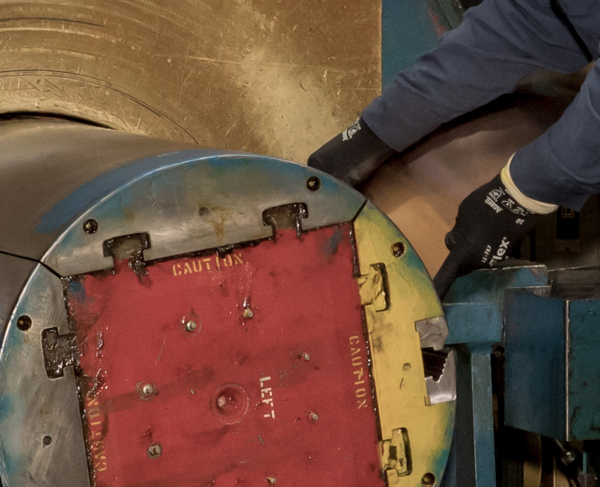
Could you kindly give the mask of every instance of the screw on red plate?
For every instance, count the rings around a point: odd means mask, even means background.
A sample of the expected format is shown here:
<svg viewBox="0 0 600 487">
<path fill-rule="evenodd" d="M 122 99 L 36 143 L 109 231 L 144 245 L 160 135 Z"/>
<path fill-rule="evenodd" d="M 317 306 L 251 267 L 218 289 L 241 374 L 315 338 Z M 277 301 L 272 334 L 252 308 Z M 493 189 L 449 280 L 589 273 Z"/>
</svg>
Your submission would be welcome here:
<svg viewBox="0 0 600 487">
<path fill-rule="evenodd" d="M 162 452 L 162 448 L 160 444 L 153 444 L 148 448 L 147 453 L 149 458 L 151 459 L 155 459 L 161 456 Z"/>
</svg>

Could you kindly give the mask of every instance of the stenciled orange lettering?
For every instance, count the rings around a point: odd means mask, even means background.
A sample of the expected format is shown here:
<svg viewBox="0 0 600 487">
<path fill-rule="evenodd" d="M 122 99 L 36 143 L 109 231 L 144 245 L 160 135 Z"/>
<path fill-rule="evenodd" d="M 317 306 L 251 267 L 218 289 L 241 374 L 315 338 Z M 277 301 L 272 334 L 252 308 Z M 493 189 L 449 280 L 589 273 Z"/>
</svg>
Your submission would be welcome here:
<svg viewBox="0 0 600 487">
<path fill-rule="evenodd" d="M 361 368 L 353 371 L 353 374 L 357 376 L 357 378 L 356 376 L 357 381 L 361 381 L 364 375 L 364 370 L 361 366 Z"/>
<path fill-rule="evenodd" d="M 354 385 L 355 394 L 357 401 L 357 409 L 368 408 L 366 397 L 368 396 L 368 391 L 364 386 L 366 381 L 362 378 L 365 376 L 365 370 L 363 366 L 362 348 L 358 346 L 361 342 L 360 337 L 356 335 L 349 338 L 350 348 L 351 362 L 353 369 L 353 374 L 355 377 Z"/>
<path fill-rule="evenodd" d="M 98 400 L 98 396 L 95 397 L 90 399 L 89 398 L 86 404 L 87 407 L 91 407 L 96 406 L 99 404 Z"/>
<path fill-rule="evenodd" d="M 95 408 L 88 409 L 88 416 L 90 419 L 94 419 L 101 415 L 101 411 L 99 407 L 93 407 Z"/>
</svg>

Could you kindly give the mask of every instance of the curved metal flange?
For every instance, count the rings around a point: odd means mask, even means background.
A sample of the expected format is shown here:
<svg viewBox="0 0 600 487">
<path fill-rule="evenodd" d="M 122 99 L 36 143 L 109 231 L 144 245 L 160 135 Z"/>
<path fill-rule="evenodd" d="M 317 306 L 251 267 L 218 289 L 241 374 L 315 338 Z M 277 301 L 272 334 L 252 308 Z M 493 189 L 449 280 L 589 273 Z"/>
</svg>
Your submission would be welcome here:
<svg viewBox="0 0 600 487">
<path fill-rule="evenodd" d="M 90 192 L 100 193 L 99 188 L 115 188 L 73 221 L 41 260 L 61 276 L 80 274 L 113 267 L 113 260 L 103 254 L 103 242 L 119 236 L 143 233 L 149 235 L 150 248 L 144 251 L 144 260 L 152 260 L 271 237 L 274 230 L 263 221 L 263 212 L 270 208 L 293 203 L 304 203 L 309 215 L 301 221 L 302 230 L 306 230 L 352 220 L 366 200 L 363 196 L 322 173 L 300 165 L 258 155 L 198 150 L 172 153 L 141 160 L 90 181 L 57 205 L 64 208 L 72 206 L 71 202 Z M 85 232 L 84 223 L 91 219 L 97 222 L 97 229 L 91 235 Z M 309 177 L 319 178 L 310 189 Z"/>
<path fill-rule="evenodd" d="M 356 246 L 356 276 L 367 325 L 380 435 L 381 465 L 390 485 L 414 487 L 441 480 L 453 431 L 454 402 L 451 395 L 443 397 L 426 379 L 421 348 L 430 343 L 419 334 L 417 322 L 441 323 L 442 309 L 423 265 L 401 231 L 361 195 L 322 173 L 299 165 L 256 155 L 198 150 L 190 150 L 143 158 L 97 174 L 47 210 L 38 226 L 57 236 L 24 288 L 12 316 L 0 354 L 0 437 L 4 446 L 0 453 L 0 472 L 9 487 L 23 485 L 22 478 L 51 485 L 89 485 L 82 423 L 68 348 L 74 330 L 69 328 L 60 278 L 46 267 L 65 277 L 114 267 L 114 261 L 105 243 L 119 236 L 143 234 L 143 258 L 149 261 L 272 238 L 279 220 L 301 231 L 352 222 Z M 438 384 L 445 392 L 452 378 L 452 367 L 446 367 Z M 53 362 L 54 352 L 66 346 L 66 355 Z M 69 470 L 68 483 L 58 475 Z M 22 316 L 32 319 L 24 328 Z"/>
<path fill-rule="evenodd" d="M 380 432 L 383 452 L 382 465 L 390 486 L 422 487 L 422 485 L 437 485 L 441 479 L 448 458 L 454 426 L 455 396 L 451 392 L 441 399 L 437 390 L 434 398 L 427 385 L 421 347 L 433 345 L 426 340 L 423 344 L 416 324 L 425 320 L 438 322 L 437 317 L 443 316 L 443 311 L 425 268 L 409 242 L 393 223 L 369 202 L 355 221 L 357 248 L 361 275 L 368 275 L 374 265 L 383 270 L 387 284 L 384 288 L 387 298 L 378 305 L 366 305 L 365 310 L 372 355 L 372 371 L 379 410 Z M 455 384 L 455 372 L 453 357 L 449 356 L 440 387 Z M 399 452 L 403 452 L 404 458 L 399 458 Z"/>
<path fill-rule="evenodd" d="M 25 286 L 13 311 L 0 352 L 0 477 L 7 487 L 34 486 L 49 486 L 82 487 L 90 485 L 82 423 L 73 368 L 68 366 L 62 370 L 62 377 L 50 379 L 47 374 L 42 340 L 44 330 L 56 328 L 59 334 L 68 334 L 69 330 L 61 280 L 39 264 Z"/>
<path fill-rule="evenodd" d="M 0 253 L 0 277 L 9 277 L 0 279 L 0 341 L 4 334 L 5 328 L 18 297 L 37 264 L 33 261 L 20 258 L 10 255 Z"/>
</svg>

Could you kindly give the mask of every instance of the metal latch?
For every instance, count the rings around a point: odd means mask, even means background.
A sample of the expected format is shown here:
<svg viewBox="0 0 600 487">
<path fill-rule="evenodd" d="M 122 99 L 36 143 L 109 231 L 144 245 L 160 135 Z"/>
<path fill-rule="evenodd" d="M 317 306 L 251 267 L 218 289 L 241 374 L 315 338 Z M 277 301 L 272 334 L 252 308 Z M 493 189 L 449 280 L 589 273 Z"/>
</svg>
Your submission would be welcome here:
<svg viewBox="0 0 600 487">
<path fill-rule="evenodd" d="M 383 450 L 382 457 L 384 468 L 384 473 L 387 477 L 388 485 L 395 485 L 397 479 L 401 477 L 407 476 L 412 473 L 412 464 L 410 452 L 410 446 L 408 432 L 405 428 L 398 428 L 393 430 L 391 440 L 386 440 L 381 443 Z"/>
<path fill-rule="evenodd" d="M 304 218 L 308 218 L 308 210 L 306 204 L 302 203 L 294 203 L 270 208 L 263 211 L 262 217 L 264 225 L 272 227 L 274 236 L 276 236 L 278 230 L 289 229 L 296 229 L 297 236 L 300 237 L 302 232 L 302 221 Z"/>
<path fill-rule="evenodd" d="M 42 331 L 42 347 L 44 356 L 44 360 L 46 372 L 49 378 L 56 378 L 63 377 L 64 373 L 64 368 L 68 366 L 77 364 L 78 357 L 76 339 L 76 335 L 73 333 L 60 336 L 57 328 L 51 328 Z"/>
<path fill-rule="evenodd" d="M 385 265 L 381 263 L 370 265 L 369 274 L 358 277 L 358 283 L 360 291 L 361 303 L 362 306 L 374 306 L 374 311 L 386 311 L 389 307 L 389 298 L 387 274 Z"/>
</svg>

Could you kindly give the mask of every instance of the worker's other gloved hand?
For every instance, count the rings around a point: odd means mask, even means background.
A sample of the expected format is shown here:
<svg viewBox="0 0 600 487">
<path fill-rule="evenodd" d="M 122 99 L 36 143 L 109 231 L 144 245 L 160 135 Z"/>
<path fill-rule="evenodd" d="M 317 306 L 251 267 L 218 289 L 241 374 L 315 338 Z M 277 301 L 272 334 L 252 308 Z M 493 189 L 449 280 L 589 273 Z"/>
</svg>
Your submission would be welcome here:
<svg viewBox="0 0 600 487">
<path fill-rule="evenodd" d="M 507 166 L 498 176 L 472 193 L 460 204 L 455 226 L 446 236 L 446 245 L 451 252 L 434 278 L 434 285 L 439 297 L 443 298 L 455 278 L 484 267 L 491 267 L 510 256 L 512 252 L 533 228 L 536 222 L 537 216 L 531 208 L 533 207 L 540 212 L 547 213 L 555 210 L 557 206 L 535 201 L 522 194 L 513 183 Z M 515 197 L 526 203 L 527 207 L 519 203 Z M 513 190 L 507 189 L 507 184 Z"/>
<path fill-rule="evenodd" d="M 313 167 L 333 176 L 351 186 L 356 186 L 370 175 L 384 162 L 396 152 L 379 139 L 366 124 L 361 117 L 341 133 L 329 141 L 310 156 L 308 160 L 308 166 Z"/>
</svg>

